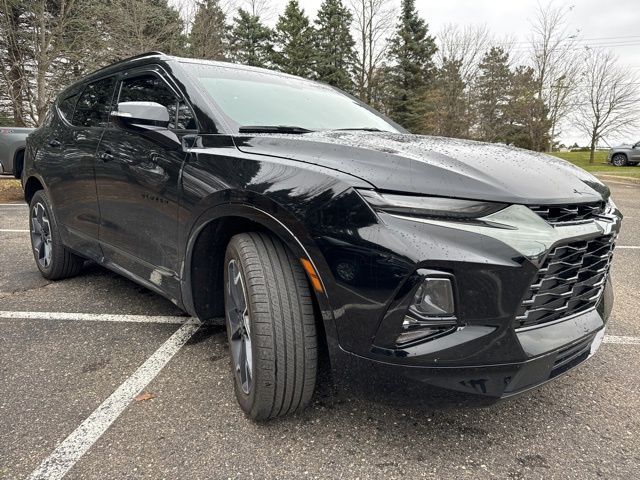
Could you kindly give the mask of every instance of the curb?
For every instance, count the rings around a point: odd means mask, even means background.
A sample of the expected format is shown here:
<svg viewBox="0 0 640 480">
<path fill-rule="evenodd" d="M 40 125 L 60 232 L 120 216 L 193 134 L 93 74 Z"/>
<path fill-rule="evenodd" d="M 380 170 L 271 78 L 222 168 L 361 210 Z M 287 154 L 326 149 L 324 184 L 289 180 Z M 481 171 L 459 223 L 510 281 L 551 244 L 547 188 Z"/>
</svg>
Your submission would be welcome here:
<svg viewBox="0 0 640 480">
<path fill-rule="evenodd" d="M 636 185 L 640 185 L 640 178 L 621 176 L 617 175 L 597 174 L 596 172 L 595 176 L 604 181 L 612 181 Z"/>
</svg>

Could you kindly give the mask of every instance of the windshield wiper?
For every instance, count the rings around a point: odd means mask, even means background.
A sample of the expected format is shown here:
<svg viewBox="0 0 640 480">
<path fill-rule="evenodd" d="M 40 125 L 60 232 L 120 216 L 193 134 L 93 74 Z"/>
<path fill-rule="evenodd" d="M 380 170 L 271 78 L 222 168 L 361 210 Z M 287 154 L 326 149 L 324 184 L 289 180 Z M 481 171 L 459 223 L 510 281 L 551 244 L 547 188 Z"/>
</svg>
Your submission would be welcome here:
<svg viewBox="0 0 640 480">
<path fill-rule="evenodd" d="M 379 132 L 383 132 L 383 130 L 373 127 L 355 127 L 353 128 L 345 128 L 333 129 L 333 131 L 360 131 Z"/>
<path fill-rule="evenodd" d="M 278 125 L 251 125 L 247 126 L 239 126 L 239 133 L 276 133 L 297 134 L 301 134 L 313 132 L 314 131 L 305 128 L 296 126 Z"/>
</svg>

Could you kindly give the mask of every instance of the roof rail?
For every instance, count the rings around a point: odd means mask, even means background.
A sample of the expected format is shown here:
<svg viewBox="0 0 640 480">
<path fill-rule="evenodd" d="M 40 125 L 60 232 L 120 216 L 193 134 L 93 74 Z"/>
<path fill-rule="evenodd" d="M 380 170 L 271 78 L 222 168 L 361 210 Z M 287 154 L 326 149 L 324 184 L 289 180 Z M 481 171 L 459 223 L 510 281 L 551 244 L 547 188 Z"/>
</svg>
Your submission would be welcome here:
<svg viewBox="0 0 640 480">
<path fill-rule="evenodd" d="M 143 58 L 149 56 L 166 55 L 165 53 L 158 51 L 151 51 L 135 55 L 118 61 L 105 66 L 90 73 L 89 75 L 92 75 L 110 67 L 139 58 Z"/>
</svg>

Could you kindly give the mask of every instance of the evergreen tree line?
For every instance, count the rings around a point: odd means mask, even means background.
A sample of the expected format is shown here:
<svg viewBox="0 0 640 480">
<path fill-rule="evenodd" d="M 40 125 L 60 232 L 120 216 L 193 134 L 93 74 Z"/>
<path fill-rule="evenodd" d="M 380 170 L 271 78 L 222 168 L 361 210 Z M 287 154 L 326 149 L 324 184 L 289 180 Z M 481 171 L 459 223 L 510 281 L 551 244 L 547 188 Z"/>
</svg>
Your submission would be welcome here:
<svg viewBox="0 0 640 480">
<path fill-rule="evenodd" d="M 394 31 L 389 39 L 386 57 L 375 72 L 376 92 L 374 106 L 413 133 L 469 138 L 512 144 L 526 148 L 541 150 L 548 145 L 550 124 L 544 103 L 536 94 L 537 84 L 533 69 L 525 67 L 511 68 L 508 54 L 499 47 L 492 48 L 483 56 L 474 84 L 467 84 L 461 75 L 462 61 L 445 58 L 441 65 L 436 65 L 437 44 L 426 21 L 418 15 L 414 0 L 402 0 Z M 218 0 L 205 0 L 198 3 L 193 25 L 187 40 L 187 52 L 195 57 L 229 61 L 273 69 L 327 83 L 367 100 L 365 93 L 358 88 L 358 67 L 356 45 L 352 33 L 353 14 L 341 0 L 324 0 L 313 21 L 309 18 L 296 0 L 290 0 L 273 29 L 269 28 L 259 16 L 242 8 L 237 9 L 230 21 L 226 18 Z"/>
<path fill-rule="evenodd" d="M 365 43 L 381 33 L 361 30 L 357 45 L 354 39 L 354 20 L 363 20 L 368 4 L 381 6 L 390 1 L 324 0 L 314 19 L 309 18 L 296 0 L 290 0 L 271 28 L 252 2 L 227 13 L 220 0 L 198 0 L 189 21 L 165 0 L 0 0 L 0 61 L 6 93 L 0 104 L 5 106 L 4 116 L 15 124 L 38 124 L 56 92 L 70 81 L 97 67 L 144 51 L 159 50 L 171 54 L 214 60 L 220 60 L 267 68 L 327 83 L 361 98 L 413 133 L 438 135 L 506 143 L 534 150 L 547 150 L 557 131 L 558 109 L 551 111 L 549 98 L 544 96 L 545 78 L 532 66 L 514 65 L 504 47 L 488 45 L 480 54 L 473 75 L 468 75 L 465 59 L 439 52 L 436 38 L 416 9 L 415 0 L 400 0 L 399 8 L 393 15 L 380 62 L 359 61 L 367 47 L 371 57 L 375 46 Z M 34 39 L 42 39 L 42 43 L 34 45 Z"/>
</svg>

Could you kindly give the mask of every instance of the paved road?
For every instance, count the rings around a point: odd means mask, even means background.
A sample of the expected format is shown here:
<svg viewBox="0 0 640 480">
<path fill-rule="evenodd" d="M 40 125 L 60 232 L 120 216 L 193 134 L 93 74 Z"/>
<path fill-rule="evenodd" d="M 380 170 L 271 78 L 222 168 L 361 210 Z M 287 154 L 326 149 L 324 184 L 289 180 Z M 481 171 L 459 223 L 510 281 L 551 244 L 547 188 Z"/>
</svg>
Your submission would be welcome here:
<svg viewBox="0 0 640 480">
<path fill-rule="evenodd" d="M 0 320 L 0 478 L 25 478 L 33 472 L 46 479 L 65 472 L 68 479 L 179 478 L 509 478 L 544 479 L 639 478 L 640 461 L 640 248 L 618 248 L 612 271 L 618 298 L 607 334 L 613 335 L 590 362 L 528 395 L 487 408 L 410 409 L 353 398 L 316 397 L 311 407 L 297 416 L 257 426 L 245 419 L 234 403 L 224 332 L 218 327 L 179 324 L 187 319 L 171 303 L 99 267 L 87 267 L 80 277 L 52 284 L 39 277 L 30 253 L 27 234 L 16 230 L 26 229 L 27 207 L 2 205 L 0 209 L 0 310 L 7 312 L 43 312 L 6 314 Z M 640 187 L 611 183 L 615 200 L 627 217 L 618 246 L 640 247 Z M 154 396 L 147 401 L 130 401 L 140 387 Z"/>
</svg>

